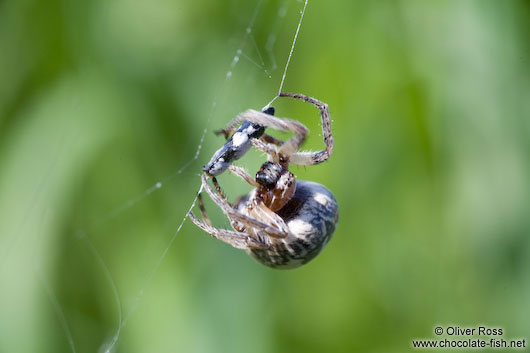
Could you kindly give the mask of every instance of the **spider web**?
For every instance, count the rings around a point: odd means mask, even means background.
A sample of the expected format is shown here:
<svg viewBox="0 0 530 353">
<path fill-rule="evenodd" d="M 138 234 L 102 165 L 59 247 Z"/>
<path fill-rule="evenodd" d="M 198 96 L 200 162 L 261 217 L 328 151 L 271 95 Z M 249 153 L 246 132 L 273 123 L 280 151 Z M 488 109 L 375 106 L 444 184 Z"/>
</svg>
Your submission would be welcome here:
<svg viewBox="0 0 530 353">
<path fill-rule="evenodd" d="M 194 165 L 201 155 L 205 138 L 210 129 L 211 122 L 216 119 L 219 106 L 226 98 L 227 93 L 231 87 L 230 83 L 233 79 L 241 62 L 246 61 L 252 65 L 268 79 L 279 80 L 277 92 L 263 108 L 270 106 L 276 99 L 283 88 L 302 24 L 308 1 L 296 0 L 299 4 L 299 19 L 293 35 L 289 53 L 282 71 L 278 73 L 278 59 L 274 53 L 275 47 L 278 41 L 280 24 L 286 16 L 291 0 L 283 0 L 277 10 L 276 16 L 270 27 L 270 31 L 264 48 L 260 48 L 254 36 L 253 31 L 260 13 L 267 0 L 258 0 L 248 22 L 247 26 L 242 30 L 242 38 L 229 64 L 223 80 L 216 91 L 206 123 L 201 134 L 193 156 L 173 173 L 166 177 L 157 181 L 136 196 L 124 202 L 87 228 L 78 230 L 75 235 L 84 242 L 103 272 L 114 299 L 116 307 L 117 324 L 114 332 L 110 334 L 111 338 L 102 343 L 100 347 L 100 352 L 112 352 L 115 348 L 120 339 L 121 332 L 141 303 L 142 298 L 171 248 L 187 219 L 188 212 L 194 208 L 197 201 L 197 196 L 202 190 L 199 177 L 195 178 L 197 193 L 190 203 L 188 210 L 182 218 L 178 226 L 149 272 L 128 308 L 124 309 L 118 289 L 112 274 L 102 256 L 91 239 L 91 235 L 96 234 L 99 229 L 120 216 L 153 194 L 163 189 L 167 184 L 176 179 L 185 171 Z M 35 271 L 47 296 L 61 326 L 72 352 L 76 353 L 76 345 L 67 319 L 60 303 L 53 289 L 35 266 Z M 201 156 L 206 160 L 210 156 Z"/>
</svg>

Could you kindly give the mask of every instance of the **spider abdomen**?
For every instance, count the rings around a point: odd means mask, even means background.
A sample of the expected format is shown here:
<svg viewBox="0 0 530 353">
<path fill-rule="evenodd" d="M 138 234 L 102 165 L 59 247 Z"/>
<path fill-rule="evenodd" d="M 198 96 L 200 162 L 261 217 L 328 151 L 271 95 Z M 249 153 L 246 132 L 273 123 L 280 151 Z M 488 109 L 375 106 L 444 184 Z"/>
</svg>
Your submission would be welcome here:
<svg viewBox="0 0 530 353">
<path fill-rule="evenodd" d="M 327 188 L 320 184 L 308 181 L 298 180 L 294 195 L 285 206 L 276 213 L 288 224 L 289 234 L 287 238 L 271 238 L 271 246 L 266 249 L 250 249 L 249 253 L 264 265 L 275 268 L 296 268 L 310 261 L 323 249 L 330 239 L 335 229 L 339 215 L 338 205 L 334 196 Z"/>
</svg>

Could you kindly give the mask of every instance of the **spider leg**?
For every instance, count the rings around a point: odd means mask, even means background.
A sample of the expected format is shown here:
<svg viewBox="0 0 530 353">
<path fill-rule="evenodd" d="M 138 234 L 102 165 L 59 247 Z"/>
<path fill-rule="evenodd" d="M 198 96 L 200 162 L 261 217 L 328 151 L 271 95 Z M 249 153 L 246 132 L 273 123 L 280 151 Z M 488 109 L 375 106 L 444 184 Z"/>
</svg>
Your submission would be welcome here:
<svg viewBox="0 0 530 353">
<path fill-rule="evenodd" d="M 288 233 L 288 227 L 284 220 L 268 207 L 261 201 L 258 201 L 248 210 L 249 214 L 245 216 L 258 220 L 265 220 L 265 224 L 273 226 L 275 229 L 286 230 Z M 247 230 L 249 233 L 257 238 L 266 239 L 264 231 L 254 230 L 252 226 L 249 227 L 244 221 L 239 221 L 241 222 L 231 220 L 232 225 L 236 231 L 243 231 Z M 244 180 L 253 182 L 259 187 L 260 185 L 248 175 L 244 169 L 236 166 L 230 166 L 234 168 L 230 171 L 239 176 L 243 177 Z M 220 186 L 215 178 L 212 178 L 215 187 L 219 195 L 228 202 L 225 197 Z M 240 213 L 239 209 L 235 211 Z M 247 228 L 243 227 L 247 225 Z M 272 235 L 270 236 L 277 237 Z"/>
<path fill-rule="evenodd" d="M 229 207 L 233 208 L 232 204 L 229 202 L 225 195 L 216 178 L 214 177 L 213 176 L 212 181 L 215 187 L 216 191 L 219 196 Z M 244 226 L 237 221 L 229 217 L 229 221 L 230 221 L 232 227 L 238 232 L 244 232 L 245 230 Z"/>
<path fill-rule="evenodd" d="M 231 172 L 235 175 L 241 178 L 245 181 L 250 185 L 256 188 L 260 187 L 261 185 L 254 180 L 246 171 L 246 170 L 242 168 L 237 166 L 232 165 L 229 167 L 229 171 Z"/>
<path fill-rule="evenodd" d="M 269 143 L 267 143 L 260 139 L 253 138 L 251 141 L 252 145 L 258 149 L 265 153 L 269 156 L 269 161 L 274 161 L 272 162 L 279 163 L 280 161 L 280 156 L 277 148 L 273 145 Z"/>
<path fill-rule="evenodd" d="M 212 181 L 219 196 L 231 207 L 232 207 L 231 203 L 228 201 L 224 193 L 217 180 L 218 179 L 214 177 L 213 176 Z"/>
<path fill-rule="evenodd" d="M 197 197 L 198 197 L 198 202 L 199 208 L 201 212 L 202 217 L 205 223 L 210 227 L 212 227 L 212 224 L 208 216 L 205 208 L 204 205 L 201 193 L 199 193 Z"/>
<path fill-rule="evenodd" d="M 285 142 L 272 136 L 267 134 L 263 134 L 261 138 L 262 139 L 267 143 L 269 143 L 278 146 L 282 146 L 284 143 Z"/>
<path fill-rule="evenodd" d="M 203 173 L 202 178 L 202 183 L 207 192 L 215 203 L 219 206 L 228 218 L 232 221 L 236 221 L 241 223 L 248 227 L 263 231 L 273 237 L 284 238 L 288 236 L 289 232 L 288 228 L 282 220 L 283 224 L 279 223 L 272 225 L 267 224 L 252 217 L 245 215 L 233 208 L 227 200 L 213 191 L 211 187 L 208 183 L 205 175 Z"/>
<path fill-rule="evenodd" d="M 283 219 L 278 215 L 269 207 L 265 206 L 264 202 L 258 202 L 249 211 L 250 215 L 257 219 L 261 220 L 266 219 L 267 223 L 274 224 L 276 228 L 284 229 L 288 228 Z M 262 186 L 249 176 L 249 174 L 243 168 L 236 166 L 232 165 L 228 168 L 232 173 L 240 177 L 246 181 L 252 186 L 258 188 Z M 237 209 L 239 202 L 236 201 L 235 208 Z M 281 195 L 284 197 L 284 194 Z"/>
<path fill-rule="evenodd" d="M 201 222 L 191 211 L 187 214 L 194 224 L 214 237 L 224 242 L 229 244 L 234 247 L 240 249 L 246 249 L 246 250 L 254 248 L 266 249 L 269 246 L 265 242 L 255 239 L 248 234 L 247 233 L 232 231 L 224 229 L 216 228 L 208 224 Z"/>
<path fill-rule="evenodd" d="M 319 109 L 321 117 L 322 126 L 322 130 L 326 147 L 326 149 L 318 152 L 299 152 L 295 153 L 291 156 L 290 163 L 300 165 L 312 165 L 324 162 L 330 157 L 333 151 L 334 143 L 331 127 L 331 122 L 328 105 L 314 98 L 300 94 L 290 93 L 280 93 L 279 97 L 290 97 L 295 99 L 299 99 L 314 105 Z"/>
<path fill-rule="evenodd" d="M 289 158 L 293 153 L 297 151 L 304 141 L 309 131 L 304 125 L 297 121 L 284 118 L 278 118 L 265 113 L 250 109 L 237 116 L 227 125 L 226 129 L 230 129 L 246 121 L 250 121 L 250 122 L 282 131 L 294 132 L 294 135 L 288 140 L 281 145 L 279 153 L 287 158 Z M 275 144 L 281 141 L 273 138 L 276 143 L 272 142 Z"/>
<path fill-rule="evenodd" d="M 273 162 L 280 163 L 281 158 L 280 157 L 280 153 L 277 147 L 282 146 L 285 142 L 267 134 L 263 134 L 260 138 L 251 138 L 251 144 L 269 156 L 268 160 Z"/>
</svg>

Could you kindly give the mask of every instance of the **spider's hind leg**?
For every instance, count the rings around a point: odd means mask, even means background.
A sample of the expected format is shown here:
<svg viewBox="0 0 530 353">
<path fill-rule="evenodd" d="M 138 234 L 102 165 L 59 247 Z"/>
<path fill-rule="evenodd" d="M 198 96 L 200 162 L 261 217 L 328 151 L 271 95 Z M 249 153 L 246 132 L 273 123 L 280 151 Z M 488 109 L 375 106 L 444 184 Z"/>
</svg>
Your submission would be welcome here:
<svg viewBox="0 0 530 353">
<path fill-rule="evenodd" d="M 230 222 L 236 231 L 234 231 L 213 227 L 213 226 L 207 214 L 202 197 L 200 192 L 197 197 L 198 201 L 198 205 L 202 215 L 203 221 L 201 221 L 195 216 L 191 210 L 188 215 L 194 224 L 214 237 L 222 241 L 231 245 L 236 248 L 249 250 L 250 249 L 265 249 L 269 247 L 267 240 L 260 237 L 256 237 L 245 232 L 240 228 L 242 227 L 237 227 L 237 222 Z M 221 190 L 219 184 L 215 181 L 217 191 L 224 197 L 224 195 Z"/>
<path fill-rule="evenodd" d="M 257 248 L 264 249 L 268 248 L 268 244 L 253 237 L 246 233 L 217 228 L 200 221 L 191 211 L 187 214 L 194 224 L 217 239 L 229 244 L 235 248 L 248 250 Z"/>
<path fill-rule="evenodd" d="M 246 229 L 252 228 L 266 233 L 273 237 L 280 238 L 284 238 L 288 236 L 289 230 L 283 221 L 275 222 L 275 224 L 268 224 L 255 218 L 248 216 L 233 208 L 226 199 L 214 191 L 208 183 L 205 175 L 202 176 L 203 185 L 209 195 L 212 199 L 222 210 L 231 222 L 236 221 L 244 225 Z"/>
</svg>

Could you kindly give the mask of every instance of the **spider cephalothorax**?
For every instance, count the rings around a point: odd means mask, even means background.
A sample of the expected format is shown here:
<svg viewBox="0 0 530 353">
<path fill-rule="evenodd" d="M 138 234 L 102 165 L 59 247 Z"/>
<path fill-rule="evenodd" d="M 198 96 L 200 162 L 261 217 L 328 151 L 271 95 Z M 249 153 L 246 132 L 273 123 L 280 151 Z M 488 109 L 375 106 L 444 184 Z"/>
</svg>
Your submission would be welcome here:
<svg viewBox="0 0 530 353">
<path fill-rule="evenodd" d="M 261 186 L 257 188 L 257 194 L 268 208 L 274 212 L 278 211 L 291 199 L 295 192 L 296 188 L 296 180 L 294 175 L 280 164 L 271 162 L 265 162 L 256 175 L 255 181 Z"/>
<path fill-rule="evenodd" d="M 273 117 L 274 109 L 270 108 L 263 111 L 248 110 L 233 120 L 221 133 L 233 136 L 214 155 L 208 164 L 204 166 L 202 180 L 203 187 L 213 200 L 223 211 L 230 221 L 234 231 L 213 227 L 205 211 L 202 199 L 199 194 L 199 204 L 204 222 L 197 219 L 191 211 L 188 215 L 196 225 L 213 236 L 238 248 L 245 249 L 260 262 L 273 268 L 294 268 L 306 263 L 316 256 L 328 242 L 335 229 L 338 219 L 338 205 L 332 193 L 325 186 L 312 182 L 299 180 L 288 170 L 289 164 L 306 165 L 318 164 L 327 160 L 333 151 L 333 138 L 331 132 L 331 123 L 327 105 L 313 98 L 301 94 L 281 93 L 279 95 L 303 100 L 317 106 L 320 111 L 326 149 L 318 152 L 297 152 L 308 133 L 307 127 L 297 121 Z M 232 205 L 226 198 L 215 176 L 227 170 L 242 178 L 254 188 L 250 193 L 239 198 Z M 252 145 L 268 154 L 269 161 L 263 164 L 254 179 L 242 168 L 232 165 L 232 162 L 240 158 L 249 150 Z M 293 136 L 285 142 L 265 134 L 265 127 L 294 132 Z M 212 180 L 215 188 L 215 192 L 208 182 L 208 175 Z M 238 131 L 232 128 L 242 123 Z"/>
</svg>

